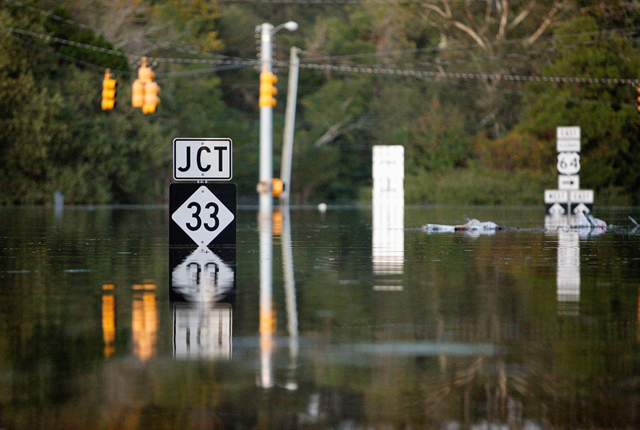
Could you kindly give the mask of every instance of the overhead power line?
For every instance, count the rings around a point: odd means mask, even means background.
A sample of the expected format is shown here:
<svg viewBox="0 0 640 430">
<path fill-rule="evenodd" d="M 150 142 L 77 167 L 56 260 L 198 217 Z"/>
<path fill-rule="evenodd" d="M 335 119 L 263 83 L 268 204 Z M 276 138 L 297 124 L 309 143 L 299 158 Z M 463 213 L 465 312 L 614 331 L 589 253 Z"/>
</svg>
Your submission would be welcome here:
<svg viewBox="0 0 640 430">
<path fill-rule="evenodd" d="M 482 73 L 437 72 L 420 70 L 358 65 L 343 65 L 321 64 L 307 62 L 300 64 L 300 67 L 315 70 L 328 70 L 347 73 L 362 73 L 393 76 L 402 76 L 436 80 L 445 79 L 478 80 L 525 82 L 569 83 L 598 84 L 625 84 L 636 85 L 640 84 L 640 79 L 601 78 L 585 77 L 554 77 Z M 259 64 L 259 60 L 248 59 L 226 60 L 171 58 L 154 57 L 149 59 L 150 61 L 183 64 L 209 64 L 218 66 L 213 68 L 156 74 L 159 77 L 169 77 L 192 74 L 214 72 L 252 66 Z M 0 29 L 4 30 L 10 33 L 16 33 L 103 53 L 127 58 L 131 60 L 139 60 L 142 56 L 124 53 L 120 51 L 67 40 L 39 33 L 0 25 Z M 99 70 L 105 70 L 105 68 L 57 52 L 49 48 L 28 42 L 8 34 L 0 34 L 0 35 L 27 46 L 42 50 L 58 57 Z M 276 67 L 289 67 L 289 62 L 273 62 Z M 111 70 L 115 73 L 130 75 L 131 72 Z"/>
<path fill-rule="evenodd" d="M 387 55 L 415 54 L 420 53 L 438 52 L 464 50 L 474 48 L 481 48 L 475 43 L 459 44 L 449 45 L 445 47 L 433 47 L 386 51 L 382 51 L 367 53 L 349 54 L 315 57 L 314 61 L 327 61 L 336 60 L 338 61 L 346 59 L 358 58 L 375 57 Z M 571 33 L 541 37 L 536 40 L 536 44 L 545 41 L 552 41 L 589 36 L 608 36 L 611 38 L 615 35 L 633 35 L 640 32 L 640 26 L 631 27 L 609 30 L 602 30 L 590 32 Z M 513 45 L 521 43 L 528 39 L 528 37 L 488 42 L 485 45 L 492 46 Z"/>
<path fill-rule="evenodd" d="M 107 32 L 100 28 L 95 27 L 70 19 L 59 16 L 50 11 L 43 10 L 17 0 L 3 0 L 6 2 L 18 7 L 24 8 L 31 11 L 46 17 L 66 24 L 75 26 L 82 29 L 88 29 L 100 34 L 104 34 Z M 178 52 L 182 52 L 194 55 L 209 56 L 213 56 L 219 58 L 235 58 L 220 54 L 216 54 L 198 51 L 186 48 L 171 46 L 171 45 L 154 42 L 147 39 L 142 40 L 137 38 L 133 38 L 132 41 L 142 41 L 158 48 L 158 49 L 171 50 Z"/>
<path fill-rule="evenodd" d="M 10 32 L 41 39 L 50 42 L 54 42 L 69 46 L 80 48 L 102 53 L 126 58 L 132 61 L 136 61 L 142 58 L 143 55 L 128 54 L 118 50 L 100 47 L 83 43 L 60 38 L 35 32 L 0 25 L 0 29 Z M 179 58 L 147 57 L 150 61 L 183 64 L 210 64 L 225 65 L 234 64 L 239 61 L 243 63 L 250 61 L 256 62 L 258 60 L 236 59 L 209 59 Z"/>
<path fill-rule="evenodd" d="M 431 80 L 451 79 L 460 80 L 474 80 L 518 82 L 572 83 L 595 84 L 636 85 L 640 84 L 640 79 L 614 78 L 578 77 L 547 76 L 517 75 L 494 73 L 465 73 L 451 72 L 429 71 L 410 69 L 389 68 L 362 66 L 355 66 L 301 63 L 299 68 L 305 68 L 315 70 L 327 70 L 348 73 L 362 73 L 389 76 L 412 77 Z M 279 62 L 274 62 L 274 65 L 281 67 L 287 67 L 289 63 Z"/>
</svg>

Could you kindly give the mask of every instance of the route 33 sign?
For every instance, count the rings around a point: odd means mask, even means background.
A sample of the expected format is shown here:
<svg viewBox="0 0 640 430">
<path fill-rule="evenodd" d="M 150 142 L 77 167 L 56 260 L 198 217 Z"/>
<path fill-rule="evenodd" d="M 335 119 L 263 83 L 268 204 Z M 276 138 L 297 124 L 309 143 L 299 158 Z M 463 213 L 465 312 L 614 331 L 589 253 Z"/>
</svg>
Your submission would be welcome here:
<svg viewBox="0 0 640 430">
<path fill-rule="evenodd" d="M 179 246 L 197 245 L 199 247 L 206 247 L 210 245 L 236 245 L 236 184 L 225 184 L 171 183 L 170 187 L 169 206 L 170 212 L 169 243 L 170 247 Z"/>
</svg>

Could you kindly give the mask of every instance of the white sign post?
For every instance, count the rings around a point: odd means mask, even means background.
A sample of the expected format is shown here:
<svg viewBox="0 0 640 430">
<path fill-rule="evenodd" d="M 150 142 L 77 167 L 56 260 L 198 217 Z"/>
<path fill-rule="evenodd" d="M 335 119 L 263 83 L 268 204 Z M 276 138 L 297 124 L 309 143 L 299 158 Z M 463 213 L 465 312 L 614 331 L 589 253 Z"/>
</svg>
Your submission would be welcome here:
<svg viewBox="0 0 640 430">
<path fill-rule="evenodd" d="M 557 127 L 557 150 L 558 190 L 546 190 L 544 195 L 547 214 L 552 216 L 565 215 L 576 215 L 583 211 L 592 212 L 593 198 L 593 190 L 580 190 L 579 172 L 581 168 L 580 159 L 581 141 L 581 130 L 579 126 L 572 126 L 568 127 Z"/>
</svg>

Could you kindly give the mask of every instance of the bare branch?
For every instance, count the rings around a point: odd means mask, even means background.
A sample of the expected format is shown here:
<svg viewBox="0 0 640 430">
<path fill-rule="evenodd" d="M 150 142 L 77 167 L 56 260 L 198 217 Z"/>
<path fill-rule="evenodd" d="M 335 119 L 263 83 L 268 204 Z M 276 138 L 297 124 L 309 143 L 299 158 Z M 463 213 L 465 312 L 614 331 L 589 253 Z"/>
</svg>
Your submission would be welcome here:
<svg viewBox="0 0 640 430">
<path fill-rule="evenodd" d="M 513 28 L 520 24 L 530 13 L 532 8 L 535 4 L 535 0 L 534 0 L 529 3 L 529 4 L 525 9 L 514 18 L 510 25 L 511 28 Z"/>
<path fill-rule="evenodd" d="M 507 23 L 508 21 L 508 17 L 509 5 L 508 0 L 502 0 L 502 13 L 500 25 L 498 33 L 496 37 L 497 40 L 502 40 L 505 36 Z"/>
<path fill-rule="evenodd" d="M 549 12 L 546 18 L 541 25 L 524 43 L 525 46 L 528 46 L 532 44 L 540 37 L 553 21 L 553 18 L 559 10 L 563 7 L 567 0 L 561 2 L 556 2 L 553 7 Z"/>
<path fill-rule="evenodd" d="M 346 119 L 331 126 L 314 144 L 317 148 L 327 143 L 331 142 L 344 132 L 340 130 L 346 122 Z"/>
<path fill-rule="evenodd" d="M 482 39 L 473 29 L 458 21 L 454 21 L 453 24 L 455 27 L 463 31 L 468 34 L 471 38 L 473 38 L 476 43 L 483 48 L 486 48 L 486 45 Z"/>
<path fill-rule="evenodd" d="M 449 12 L 448 14 L 444 11 L 436 6 L 431 4 L 425 4 L 425 7 L 430 10 L 434 11 L 444 18 L 447 19 L 451 18 L 451 13 L 449 9 L 448 13 Z"/>
</svg>

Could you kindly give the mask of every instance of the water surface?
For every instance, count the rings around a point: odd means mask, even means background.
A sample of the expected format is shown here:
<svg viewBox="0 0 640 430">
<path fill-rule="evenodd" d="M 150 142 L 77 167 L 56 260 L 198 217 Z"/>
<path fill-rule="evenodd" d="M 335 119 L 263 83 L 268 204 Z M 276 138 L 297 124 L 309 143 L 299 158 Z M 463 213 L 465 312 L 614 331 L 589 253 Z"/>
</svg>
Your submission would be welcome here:
<svg viewBox="0 0 640 430">
<path fill-rule="evenodd" d="M 638 209 L 598 209 L 596 215 L 611 225 L 605 233 L 546 227 L 543 208 L 433 207 L 405 209 L 400 225 L 375 225 L 371 208 L 330 208 L 326 213 L 300 208 L 274 214 L 270 314 L 260 312 L 261 257 L 257 210 L 242 207 L 238 212 L 236 252 L 220 256 L 235 276 L 235 288 L 223 288 L 207 304 L 169 302 L 170 267 L 168 245 L 168 210 L 164 207 L 66 207 L 62 213 L 40 208 L 0 208 L 0 429 L 261 429 L 308 428 L 481 429 L 638 428 L 640 422 L 640 339 L 639 323 L 640 237 L 627 217 L 640 218 Z M 425 223 L 462 224 L 466 215 L 512 228 L 492 234 L 424 233 L 419 227 Z"/>
</svg>

